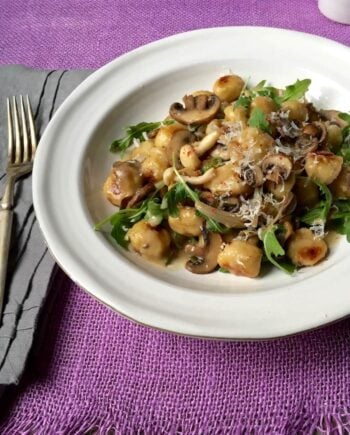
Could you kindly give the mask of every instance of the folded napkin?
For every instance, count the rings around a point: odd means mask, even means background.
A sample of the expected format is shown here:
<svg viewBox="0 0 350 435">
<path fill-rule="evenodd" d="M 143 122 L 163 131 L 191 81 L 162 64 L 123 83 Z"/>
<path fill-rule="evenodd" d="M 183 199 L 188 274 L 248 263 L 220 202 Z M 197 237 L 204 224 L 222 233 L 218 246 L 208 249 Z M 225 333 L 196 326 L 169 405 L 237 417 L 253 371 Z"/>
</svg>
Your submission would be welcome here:
<svg viewBox="0 0 350 435">
<path fill-rule="evenodd" d="M 48 294 L 50 286 L 50 280 L 55 272 L 54 262 L 43 239 L 35 215 L 33 205 L 31 175 L 17 182 L 15 195 L 16 201 L 14 226 L 10 254 L 3 317 L 0 323 L 0 386 L 18 383 L 26 362 L 32 344 L 38 317 Z M 30 96 L 37 132 L 39 138 L 57 108 L 77 85 L 89 75 L 90 71 L 69 71 L 61 70 L 43 71 L 30 69 L 20 66 L 5 66 L 0 68 L 0 191 L 2 193 L 6 179 L 7 145 L 7 126 L 5 97 L 22 94 Z"/>
</svg>

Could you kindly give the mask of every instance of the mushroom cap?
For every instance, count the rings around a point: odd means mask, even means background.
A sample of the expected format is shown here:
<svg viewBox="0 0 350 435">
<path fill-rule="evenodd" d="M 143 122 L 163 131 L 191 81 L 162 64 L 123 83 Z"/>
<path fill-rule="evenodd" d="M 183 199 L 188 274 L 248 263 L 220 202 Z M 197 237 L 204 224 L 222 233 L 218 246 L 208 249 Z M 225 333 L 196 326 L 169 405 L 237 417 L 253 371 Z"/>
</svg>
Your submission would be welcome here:
<svg viewBox="0 0 350 435">
<path fill-rule="evenodd" d="M 172 118 L 181 123 L 186 125 L 195 124 L 204 124 L 212 120 L 220 109 L 221 103 L 219 98 L 215 95 L 207 95 L 201 94 L 196 96 L 190 95 L 183 97 L 184 106 L 180 103 L 176 102 L 172 104 L 169 110 L 169 113 Z"/>
<path fill-rule="evenodd" d="M 193 143 L 194 137 L 192 133 L 186 129 L 180 130 L 174 133 L 166 149 L 166 152 L 169 163 L 172 164 L 175 157 L 175 164 L 177 168 L 180 167 L 180 160 L 179 158 L 180 150 L 183 145 Z"/>
<path fill-rule="evenodd" d="M 266 179 L 270 180 L 276 183 L 282 180 L 286 180 L 289 176 L 293 168 L 293 164 L 290 158 L 284 154 L 280 153 L 272 154 L 268 155 L 263 159 L 262 164 L 262 170 L 265 175 Z"/>
<path fill-rule="evenodd" d="M 193 273 L 200 274 L 204 274 L 212 272 L 218 264 L 217 261 L 218 256 L 221 250 L 222 240 L 221 236 L 217 233 L 209 233 L 208 242 L 205 247 L 194 247 L 192 254 L 193 254 L 195 258 L 191 258 L 187 261 L 186 265 L 186 269 Z"/>
<path fill-rule="evenodd" d="M 250 186 L 255 187 L 260 187 L 264 182 L 264 176 L 261 168 L 257 165 L 252 166 L 248 164 L 246 165 L 242 165 L 240 169 L 241 171 L 241 176 L 246 183 Z"/>
</svg>

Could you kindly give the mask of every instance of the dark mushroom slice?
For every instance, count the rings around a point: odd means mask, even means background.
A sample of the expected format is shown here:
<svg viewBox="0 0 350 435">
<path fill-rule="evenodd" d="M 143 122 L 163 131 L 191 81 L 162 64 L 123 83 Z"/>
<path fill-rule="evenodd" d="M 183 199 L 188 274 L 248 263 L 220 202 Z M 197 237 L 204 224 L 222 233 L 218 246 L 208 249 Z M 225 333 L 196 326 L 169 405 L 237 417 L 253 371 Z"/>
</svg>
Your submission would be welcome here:
<svg viewBox="0 0 350 435">
<path fill-rule="evenodd" d="M 312 103 L 307 103 L 306 105 L 308 113 L 308 120 L 312 121 L 310 122 L 319 121 L 320 119 L 320 114 L 317 110 Z"/>
<path fill-rule="evenodd" d="M 298 159 L 303 158 L 310 152 L 316 151 L 319 145 L 319 142 L 317 138 L 306 134 L 302 134 L 301 136 L 296 139 L 294 146 L 294 150 L 295 158 Z"/>
<path fill-rule="evenodd" d="M 327 120 L 337 125 L 341 128 L 345 128 L 348 124 L 347 122 L 340 118 L 339 119 L 339 114 L 342 112 L 335 110 L 322 110 L 320 111 L 321 117 L 325 120 Z"/>
<path fill-rule="evenodd" d="M 257 165 L 246 164 L 241 166 L 240 170 L 241 172 L 241 176 L 246 183 L 250 186 L 255 187 L 260 187 L 264 182 L 264 176 L 261 168 Z"/>
<path fill-rule="evenodd" d="M 104 185 L 103 189 L 105 195 L 110 202 L 116 206 L 123 207 L 126 201 L 127 201 L 135 194 L 138 189 L 142 187 L 143 181 L 140 163 L 135 161 L 118 161 L 113 164 L 112 170 Z"/>
<path fill-rule="evenodd" d="M 155 190 L 155 187 L 153 183 L 148 183 L 145 185 L 138 189 L 129 201 L 126 206 L 126 208 L 130 208 L 134 206 L 142 200 L 146 198 L 149 194 L 150 193 Z"/>
<path fill-rule="evenodd" d="M 303 135 L 310 136 L 311 138 L 315 138 L 317 139 L 319 144 L 323 144 L 326 141 L 327 137 L 327 129 L 324 123 L 322 122 L 317 121 L 309 124 L 306 124 L 303 128 Z"/>
<path fill-rule="evenodd" d="M 284 217 L 292 214 L 296 207 L 297 203 L 295 195 L 291 192 L 289 192 L 285 197 L 281 203 L 280 203 L 277 214 L 274 217 L 271 223 L 273 224 L 277 222 L 282 218 Z"/>
<path fill-rule="evenodd" d="M 180 150 L 183 145 L 190 144 L 194 141 L 194 136 L 190 131 L 186 130 L 180 130 L 175 132 L 172 137 L 166 149 L 166 153 L 169 162 L 172 166 L 174 159 L 176 168 L 181 167 L 180 157 L 179 159 Z"/>
<path fill-rule="evenodd" d="M 239 210 L 241 203 L 239 199 L 239 198 L 231 196 L 223 195 L 219 196 L 220 201 L 218 207 L 220 209 L 230 213 L 237 213 Z"/>
<path fill-rule="evenodd" d="M 184 105 L 177 102 L 172 104 L 169 111 L 170 116 L 177 121 L 186 125 L 192 125 L 205 124 L 214 119 L 220 108 L 221 103 L 219 98 L 215 95 L 206 95 L 202 94 L 197 96 L 187 95 L 183 98 Z"/>
<path fill-rule="evenodd" d="M 219 203 L 218 199 L 212 192 L 208 191 L 204 190 L 206 191 L 201 191 L 199 195 L 200 195 L 200 200 L 206 204 L 211 206 L 213 207 L 217 207 Z"/>
<path fill-rule="evenodd" d="M 272 154 L 268 155 L 263 159 L 262 164 L 262 170 L 265 175 L 265 178 L 276 183 L 287 179 L 292 171 L 293 164 L 290 158 L 284 154 L 280 153 Z"/>
<path fill-rule="evenodd" d="M 217 264 L 217 259 L 219 254 L 221 250 L 222 240 L 221 236 L 217 233 L 210 233 L 208 237 L 208 241 L 205 247 L 193 246 L 190 258 L 189 259 L 186 264 L 186 269 L 193 273 L 198 274 L 206 274 L 212 272 L 216 268 Z"/>
</svg>

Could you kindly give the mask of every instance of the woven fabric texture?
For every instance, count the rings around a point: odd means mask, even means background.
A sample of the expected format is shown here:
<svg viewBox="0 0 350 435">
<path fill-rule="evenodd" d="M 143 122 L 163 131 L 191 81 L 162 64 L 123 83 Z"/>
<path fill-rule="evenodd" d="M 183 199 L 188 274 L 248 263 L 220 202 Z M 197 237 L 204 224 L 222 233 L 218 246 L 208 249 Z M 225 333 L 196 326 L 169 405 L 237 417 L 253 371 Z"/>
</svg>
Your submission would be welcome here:
<svg viewBox="0 0 350 435">
<path fill-rule="evenodd" d="M 350 381 L 350 321 L 345 321 L 330 327 L 298 336 L 269 342 L 223 342 L 192 339 L 155 331 L 131 323 L 96 302 L 65 278 L 59 288 L 55 305 L 47 327 L 45 339 L 35 361 L 29 368 L 21 390 L 12 391 L 13 401 L 0 429 L 0 433 L 79 434 L 97 427 L 103 435 L 111 428 L 119 434 L 145 433 L 150 434 L 220 434 L 245 432 L 283 434 L 312 433 L 318 427 L 326 429 L 339 427 L 338 433 L 349 429 Z"/>
<path fill-rule="evenodd" d="M 1 409 L 0 433 L 75 434 L 97 429 L 103 434 L 112 429 L 121 434 L 143 433 L 148 434 L 168 433 L 179 434 L 272 433 L 280 434 L 313 433 L 318 429 L 330 433 L 346 433 L 350 431 L 350 320 L 314 332 L 270 342 L 225 342 L 198 340 L 155 331 L 134 324 L 120 317 L 91 298 L 68 279 L 57 277 L 57 297 L 47 325 L 43 342 L 37 343 L 36 351 L 21 385 L 5 392 Z M 96 67 L 120 54 L 147 42 L 181 31 L 202 27 L 249 24 L 290 28 L 326 36 L 350 45 L 350 27 L 331 22 L 319 14 L 315 0 L 224 0 L 220 2 L 211 0 L 191 1 L 64 0 L 53 2 L 46 0 L 2 0 L 0 19 L 0 63 L 20 63 L 43 68 L 69 68 Z"/>
</svg>

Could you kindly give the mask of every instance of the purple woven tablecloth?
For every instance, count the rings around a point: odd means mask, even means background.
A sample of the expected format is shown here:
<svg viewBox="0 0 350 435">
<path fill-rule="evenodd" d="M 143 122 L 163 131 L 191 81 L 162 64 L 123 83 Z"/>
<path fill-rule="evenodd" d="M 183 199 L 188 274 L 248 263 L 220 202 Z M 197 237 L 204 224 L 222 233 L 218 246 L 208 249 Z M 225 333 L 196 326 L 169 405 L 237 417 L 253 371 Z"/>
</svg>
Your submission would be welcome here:
<svg viewBox="0 0 350 435">
<path fill-rule="evenodd" d="M 123 319 L 91 298 L 62 275 L 56 281 L 57 299 L 42 343 L 31 362 L 21 385 L 6 394 L 7 404 L 1 408 L 0 434 L 29 433 L 83 433 L 95 427 L 105 434 L 111 428 L 122 434 L 140 433 L 213 434 L 252 432 L 266 432 L 282 434 L 312 433 L 317 427 L 343 433 L 350 429 L 350 320 L 320 330 L 272 342 L 213 342 L 180 337 L 147 329 Z M 137 46 L 174 33 L 201 27 L 236 25 L 262 25 L 289 28 L 325 36 L 350 45 L 350 27 L 330 22 L 319 14 L 315 0 L 201 0 L 194 1 L 105 0 L 0 0 L 0 64 L 17 63 L 43 68 L 69 68 L 96 67 Z"/>
</svg>

